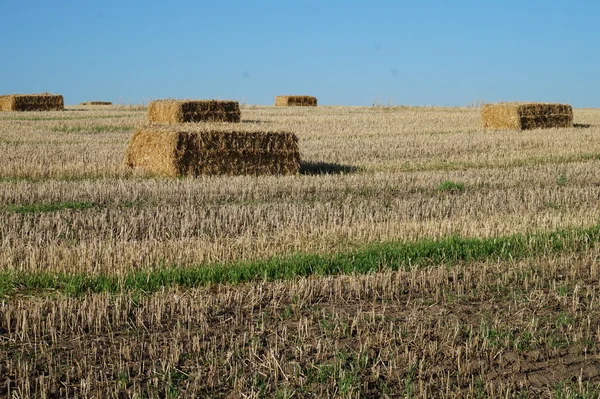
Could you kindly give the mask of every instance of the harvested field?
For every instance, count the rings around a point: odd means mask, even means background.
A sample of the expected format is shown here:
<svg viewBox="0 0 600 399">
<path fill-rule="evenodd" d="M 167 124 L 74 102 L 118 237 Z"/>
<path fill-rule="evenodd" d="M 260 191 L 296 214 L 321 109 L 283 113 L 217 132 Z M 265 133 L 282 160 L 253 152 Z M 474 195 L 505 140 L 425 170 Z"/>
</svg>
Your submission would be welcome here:
<svg viewBox="0 0 600 399">
<path fill-rule="evenodd" d="M 249 130 L 231 130 L 221 128 L 217 125 L 211 126 L 190 127 L 166 125 L 161 126 L 153 125 L 141 128 L 134 133 L 125 155 L 125 163 L 128 167 L 142 170 L 149 173 L 167 176 L 229 175 L 292 174 L 299 172 L 300 160 L 297 137 L 292 133 L 278 132 L 264 132 Z"/>
<path fill-rule="evenodd" d="M 28 94 L 30 95 L 20 94 L 6 95 L 0 96 L 0 111 L 60 111 L 64 109 L 64 101 L 62 95 L 56 95 L 45 93 L 41 94 Z"/>
<path fill-rule="evenodd" d="M 162 397 L 165 390 L 186 397 L 246 395 L 250 397 L 274 397 L 283 392 L 300 392 L 300 397 L 376 397 L 383 394 L 422 397 L 556 397 L 562 392 L 594 393 L 600 378 L 600 364 L 598 360 L 598 267 L 594 259 L 600 255 L 597 248 L 558 256 L 543 256 L 534 260 L 472 263 L 361 276 L 322 277 L 271 283 L 258 282 L 236 286 L 217 286 L 183 291 L 173 290 L 146 296 L 93 294 L 85 297 L 16 298 L 4 305 L 0 328 L 6 340 L 0 342 L 0 373 L 11 380 L 0 387 L 0 393 L 52 394 L 106 397 L 121 389 L 129 396 Z M 95 372 L 97 363 L 102 361 L 104 373 Z M 70 369 L 64 364 L 79 364 Z"/>
<path fill-rule="evenodd" d="M 317 98 L 312 96 L 277 96 L 275 99 L 275 106 L 317 106 Z"/>
<path fill-rule="evenodd" d="M 153 123 L 182 123 L 205 122 L 240 122 L 240 110 L 238 102 L 234 101 L 208 100 L 157 100 L 150 103 L 148 109 L 148 120 Z"/>
<path fill-rule="evenodd" d="M 0 114 L 0 381 L 0 397 L 302 397 L 446 397 L 598 397 L 600 393 L 600 309 L 599 305 L 600 213 L 600 109 L 574 109 L 573 127 L 508 131 L 482 129 L 480 109 L 424 107 L 244 107 L 239 124 L 146 125 L 147 108 L 115 106 L 74 111 Z M 299 173 L 284 175 L 202 175 L 175 179 L 142 173 L 122 163 L 131 136 L 147 128 L 182 138 L 181 132 L 287 132 L 295 134 L 301 159 Z"/>
<path fill-rule="evenodd" d="M 482 124 L 483 128 L 496 129 L 521 130 L 544 128 L 567 128 L 573 126 L 573 111 L 571 105 L 559 104 L 535 103 L 500 103 L 498 104 L 487 104 L 483 105 L 481 113 Z"/>
</svg>

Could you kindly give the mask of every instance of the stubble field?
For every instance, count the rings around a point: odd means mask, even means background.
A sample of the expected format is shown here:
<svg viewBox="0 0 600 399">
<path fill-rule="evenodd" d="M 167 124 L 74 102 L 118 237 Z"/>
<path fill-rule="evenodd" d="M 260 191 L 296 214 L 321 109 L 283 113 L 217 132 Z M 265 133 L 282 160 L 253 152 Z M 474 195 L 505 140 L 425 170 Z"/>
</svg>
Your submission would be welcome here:
<svg viewBox="0 0 600 399">
<path fill-rule="evenodd" d="M 600 289 L 598 285 L 600 250 L 600 110 L 575 109 L 575 128 L 513 132 L 482 131 L 477 108 L 351 107 L 285 108 L 242 106 L 242 125 L 256 129 L 289 131 L 298 135 L 303 164 L 297 176 L 160 178 L 126 170 L 121 164 L 128 140 L 147 115 L 144 107 L 67 107 L 66 112 L 0 113 L 0 397 L 370 397 L 594 397 L 600 394 Z"/>
</svg>

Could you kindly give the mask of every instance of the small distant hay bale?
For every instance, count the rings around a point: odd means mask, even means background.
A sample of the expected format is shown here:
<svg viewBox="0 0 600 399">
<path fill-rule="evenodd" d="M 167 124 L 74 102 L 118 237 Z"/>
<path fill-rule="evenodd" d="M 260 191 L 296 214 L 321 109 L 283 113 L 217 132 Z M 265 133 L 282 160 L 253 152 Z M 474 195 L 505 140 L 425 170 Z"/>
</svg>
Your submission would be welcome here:
<svg viewBox="0 0 600 399">
<path fill-rule="evenodd" d="M 297 137 L 293 133 L 280 132 L 219 130 L 218 125 L 208 126 L 204 128 L 193 128 L 203 125 L 150 125 L 139 128 L 134 134 L 125 153 L 124 164 L 128 167 L 141 170 L 148 173 L 167 176 L 229 175 L 294 174 L 299 171 L 300 159 Z"/>
<path fill-rule="evenodd" d="M 182 123 L 205 122 L 240 122 L 241 114 L 238 101 L 206 100 L 157 100 L 150 102 L 148 110 L 148 121 L 156 123 Z"/>
<path fill-rule="evenodd" d="M 98 101 L 89 101 L 87 102 L 83 102 L 78 105 L 80 105 L 84 106 L 89 105 L 112 105 L 112 102 Z"/>
<path fill-rule="evenodd" d="M 499 103 L 497 104 L 484 104 L 481 113 L 481 120 L 483 128 L 487 128 L 501 130 L 521 130 L 541 128 L 567 128 L 573 126 L 573 111 L 571 106 L 566 104 L 544 103 Z"/>
<path fill-rule="evenodd" d="M 64 110 L 64 100 L 62 95 L 55 95 L 47 93 L 40 94 L 16 94 L 0 96 L 0 111 L 60 111 Z"/>
<path fill-rule="evenodd" d="M 317 106 L 317 98 L 312 96 L 300 96 L 297 95 L 293 96 L 276 96 L 275 101 L 275 106 Z"/>
</svg>

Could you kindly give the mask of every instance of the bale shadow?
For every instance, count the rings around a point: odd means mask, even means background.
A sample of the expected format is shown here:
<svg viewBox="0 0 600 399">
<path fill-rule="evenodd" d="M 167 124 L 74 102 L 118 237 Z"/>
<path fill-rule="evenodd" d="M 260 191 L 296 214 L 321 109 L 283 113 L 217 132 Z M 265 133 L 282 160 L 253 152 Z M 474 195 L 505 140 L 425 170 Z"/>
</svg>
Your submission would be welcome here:
<svg viewBox="0 0 600 399">
<path fill-rule="evenodd" d="M 594 125 L 589 124 L 585 124 L 575 123 L 573 125 L 574 128 L 585 129 L 591 128 Z"/>
<path fill-rule="evenodd" d="M 337 174 L 345 174 L 356 173 L 359 169 L 358 167 L 347 165 L 342 165 L 333 163 L 321 162 L 310 162 L 302 161 L 300 167 L 300 174 L 305 175 L 314 175 Z"/>
</svg>

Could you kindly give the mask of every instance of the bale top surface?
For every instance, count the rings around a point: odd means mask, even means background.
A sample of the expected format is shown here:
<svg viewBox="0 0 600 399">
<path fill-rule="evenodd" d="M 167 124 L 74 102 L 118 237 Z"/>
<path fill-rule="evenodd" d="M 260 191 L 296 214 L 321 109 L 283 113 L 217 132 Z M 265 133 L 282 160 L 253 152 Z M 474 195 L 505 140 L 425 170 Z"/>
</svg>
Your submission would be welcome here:
<svg viewBox="0 0 600 399">
<path fill-rule="evenodd" d="M 557 103 L 539 102 L 498 102 L 500 103 L 495 103 L 483 104 L 483 108 L 488 107 L 509 107 L 513 108 L 520 107 L 529 107 L 552 106 L 565 106 L 572 107 L 568 104 Z"/>
<path fill-rule="evenodd" d="M 59 94 L 43 93 L 40 93 L 36 94 L 13 94 L 3 95 L 18 98 L 31 98 L 33 97 L 38 98 L 61 97 L 63 96 Z"/>
<path fill-rule="evenodd" d="M 151 130 L 160 133 L 171 133 L 175 132 L 180 133 L 197 133 L 218 132 L 227 133 L 231 132 L 242 133 L 254 133 L 258 132 L 267 133 L 279 133 L 284 131 L 276 129 L 265 129 L 264 127 L 251 123 L 230 124 L 215 122 L 210 122 L 198 124 L 183 124 L 161 123 L 150 123 L 148 122 L 137 127 L 137 130 Z"/>
</svg>

